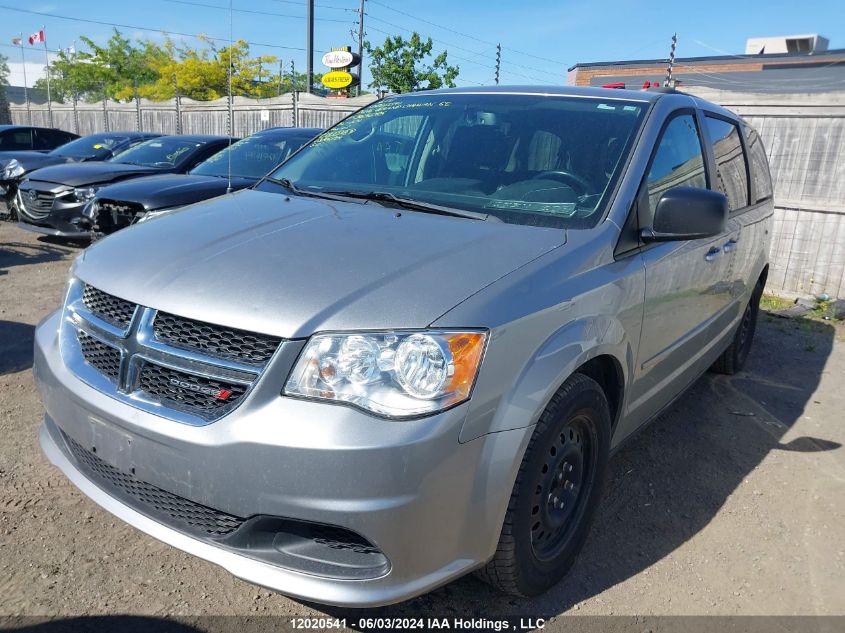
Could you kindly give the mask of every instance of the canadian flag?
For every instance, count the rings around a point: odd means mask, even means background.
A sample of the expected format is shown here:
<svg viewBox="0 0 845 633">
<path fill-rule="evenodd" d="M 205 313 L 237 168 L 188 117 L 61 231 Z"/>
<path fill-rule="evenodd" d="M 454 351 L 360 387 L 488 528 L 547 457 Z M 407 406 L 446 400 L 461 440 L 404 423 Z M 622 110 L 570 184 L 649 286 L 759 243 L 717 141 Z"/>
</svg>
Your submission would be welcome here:
<svg viewBox="0 0 845 633">
<path fill-rule="evenodd" d="M 37 43 L 45 42 L 45 34 L 43 29 L 29 36 L 28 41 L 31 46 Z"/>
</svg>

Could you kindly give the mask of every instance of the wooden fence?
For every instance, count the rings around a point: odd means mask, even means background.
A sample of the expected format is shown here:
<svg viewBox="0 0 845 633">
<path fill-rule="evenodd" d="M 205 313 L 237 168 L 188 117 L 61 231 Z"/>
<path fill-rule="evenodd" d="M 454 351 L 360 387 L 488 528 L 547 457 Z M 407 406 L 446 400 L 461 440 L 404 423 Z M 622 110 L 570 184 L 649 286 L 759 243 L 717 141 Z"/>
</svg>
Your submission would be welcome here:
<svg viewBox="0 0 845 633">
<path fill-rule="evenodd" d="M 776 209 L 768 289 L 787 296 L 826 294 L 845 299 L 845 91 L 805 94 L 744 93 L 692 87 L 686 91 L 721 104 L 746 118 L 759 132 L 766 146 L 774 182 Z M 104 130 L 135 129 L 165 133 L 196 133 L 225 134 L 228 129 L 228 105 L 226 99 L 203 103 L 183 99 L 164 102 L 60 104 L 53 104 L 53 125 L 82 135 Z M 343 100 L 322 98 L 306 94 L 285 94 L 276 98 L 261 100 L 235 97 L 233 101 L 234 136 L 244 136 L 264 128 L 274 126 L 327 127 L 375 99 L 370 95 Z M 49 116 L 45 105 L 32 105 L 31 116 L 33 124 L 47 125 Z M 25 124 L 30 117 L 23 104 L 11 104 L 12 122 Z"/>
<path fill-rule="evenodd" d="M 82 135 L 105 131 L 138 130 L 170 134 L 226 134 L 228 130 L 228 101 L 224 99 L 203 102 L 182 98 L 158 102 L 143 100 L 137 102 L 53 103 L 51 107 L 53 126 Z M 346 99 L 330 99 L 304 94 L 286 94 L 268 99 L 233 98 L 233 135 L 239 138 L 269 127 L 329 127 L 349 114 L 375 100 L 372 95 Z M 12 123 L 49 126 L 51 113 L 45 104 L 31 104 L 29 112 L 23 104 L 13 103 L 11 107 Z"/>
</svg>

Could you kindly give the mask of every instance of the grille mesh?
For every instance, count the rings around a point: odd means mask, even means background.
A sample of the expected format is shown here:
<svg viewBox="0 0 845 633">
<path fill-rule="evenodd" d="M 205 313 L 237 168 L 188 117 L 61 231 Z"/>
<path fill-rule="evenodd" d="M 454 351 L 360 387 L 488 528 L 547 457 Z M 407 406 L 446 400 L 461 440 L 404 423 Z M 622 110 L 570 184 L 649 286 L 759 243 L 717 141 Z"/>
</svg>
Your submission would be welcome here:
<svg viewBox="0 0 845 633">
<path fill-rule="evenodd" d="M 348 530 L 334 526 L 313 524 L 311 527 L 312 539 L 319 544 L 337 550 L 348 550 L 360 554 L 381 554 L 380 550 L 365 539 L 357 534 Z"/>
<path fill-rule="evenodd" d="M 269 360 L 282 341 L 278 338 L 188 319 L 159 311 L 154 320 L 154 329 L 156 338 L 163 342 L 184 348 L 198 351 L 222 358 L 253 364 L 264 364 Z"/>
<path fill-rule="evenodd" d="M 246 390 L 246 385 L 203 377 L 175 370 L 151 363 L 147 363 L 141 368 L 139 386 L 147 394 L 170 406 L 199 412 L 206 416 L 227 410 L 240 401 Z"/>
<path fill-rule="evenodd" d="M 104 488 L 108 489 L 128 502 L 139 511 L 152 517 L 165 516 L 182 525 L 185 530 L 215 537 L 224 536 L 236 530 L 244 523 L 244 519 L 207 507 L 161 489 L 111 466 L 68 436 L 64 435 L 67 445 L 79 464 L 94 481 Z"/>
<path fill-rule="evenodd" d="M 116 380 L 119 375 L 121 354 L 119 350 L 112 346 L 104 343 L 82 331 L 77 331 L 77 335 L 82 355 L 87 363 L 112 380 Z"/>
<path fill-rule="evenodd" d="M 123 329 L 128 329 L 130 323 L 136 307 L 134 303 L 115 297 L 86 284 L 83 293 L 83 302 L 88 309 L 97 316 L 107 322 Z"/>
</svg>

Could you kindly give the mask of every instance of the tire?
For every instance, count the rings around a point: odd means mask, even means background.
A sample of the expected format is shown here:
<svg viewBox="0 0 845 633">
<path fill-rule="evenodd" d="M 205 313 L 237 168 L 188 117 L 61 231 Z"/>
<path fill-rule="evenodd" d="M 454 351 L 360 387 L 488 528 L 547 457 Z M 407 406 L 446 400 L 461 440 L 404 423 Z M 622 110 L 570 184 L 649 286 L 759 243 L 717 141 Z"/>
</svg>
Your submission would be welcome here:
<svg viewBox="0 0 845 633">
<path fill-rule="evenodd" d="M 611 416 L 606 396 L 598 383 L 585 375 L 575 373 L 569 378 L 554 396 L 540 418 L 524 455 L 508 505 L 496 553 L 489 563 L 475 573 L 482 579 L 505 593 L 526 597 L 538 595 L 556 584 L 570 569 L 582 547 L 599 502 L 608 459 L 611 430 Z"/>
<path fill-rule="evenodd" d="M 729 346 L 711 367 L 712 371 L 727 375 L 733 375 L 741 371 L 745 364 L 753 342 L 759 311 L 759 305 L 763 290 L 763 282 L 759 280 L 752 293 L 736 332 Z"/>
</svg>

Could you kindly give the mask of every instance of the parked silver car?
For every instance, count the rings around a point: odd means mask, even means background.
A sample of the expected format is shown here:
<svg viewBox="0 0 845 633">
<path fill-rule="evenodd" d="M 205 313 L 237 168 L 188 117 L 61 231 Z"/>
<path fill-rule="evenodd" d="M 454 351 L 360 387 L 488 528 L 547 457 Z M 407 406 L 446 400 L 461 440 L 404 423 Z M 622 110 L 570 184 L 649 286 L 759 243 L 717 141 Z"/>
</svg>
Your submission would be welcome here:
<svg viewBox="0 0 845 633">
<path fill-rule="evenodd" d="M 681 93 L 543 87 L 445 90 L 390 97 L 365 108 L 318 137 L 255 187 L 192 206 L 112 235 L 82 253 L 72 269 L 65 305 L 37 327 L 34 370 L 46 409 L 40 440 L 47 456 L 92 500 L 139 529 L 259 585 L 304 599 L 339 605 L 379 605 L 410 598 L 472 571 L 509 593 L 534 596 L 559 581 L 571 566 L 588 533 L 610 453 L 669 404 L 711 366 L 728 373 L 739 371 L 748 355 L 765 278 L 773 208 L 771 182 L 761 140 L 742 120 L 717 106 Z"/>
</svg>

